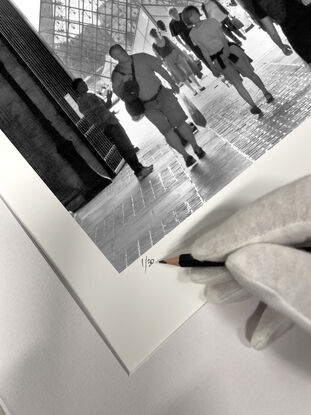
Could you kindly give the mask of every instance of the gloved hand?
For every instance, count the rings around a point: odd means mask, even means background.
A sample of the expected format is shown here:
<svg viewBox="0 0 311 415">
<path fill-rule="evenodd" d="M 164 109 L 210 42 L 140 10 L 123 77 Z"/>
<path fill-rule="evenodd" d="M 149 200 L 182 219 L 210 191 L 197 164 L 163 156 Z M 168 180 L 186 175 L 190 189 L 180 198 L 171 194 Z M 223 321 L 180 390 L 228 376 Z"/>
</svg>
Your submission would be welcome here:
<svg viewBox="0 0 311 415">
<path fill-rule="evenodd" d="M 207 232 L 194 243 L 191 250 L 192 255 L 198 260 L 225 261 L 225 267 L 193 269 L 190 276 L 194 281 L 206 284 L 206 294 L 208 301 L 216 303 L 227 303 L 241 301 L 253 294 L 262 301 L 263 306 L 257 308 L 245 325 L 245 336 L 251 346 L 257 349 L 261 349 L 291 326 L 295 322 L 311 332 L 311 300 L 309 295 L 311 286 L 311 254 L 291 247 L 311 246 L 311 174 L 268 194 L 241 209 L 217 227 Z"/>
</svg>

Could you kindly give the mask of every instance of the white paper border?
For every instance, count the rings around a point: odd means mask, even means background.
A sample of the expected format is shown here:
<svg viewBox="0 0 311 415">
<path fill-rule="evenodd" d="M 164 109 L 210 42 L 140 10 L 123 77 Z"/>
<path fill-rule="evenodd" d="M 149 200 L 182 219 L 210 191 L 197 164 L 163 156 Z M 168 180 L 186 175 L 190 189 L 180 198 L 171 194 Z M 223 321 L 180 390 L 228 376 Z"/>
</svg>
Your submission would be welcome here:
<svg viewBox="0 0 311 415">
<path fill-rule="evenodd" d="M 145 274 L 140 258 L 119 274 L 34 171 L 4 134 L 0 131 L 0 194 L 14 214 L 43 252 L 64 283 L 94 326 L 110 346 L 127 372 L 131 373 L 173 332 L 204 304 L 203 286 L 192 283 L 185 278 L 185 270 L 158 264 L 153 265 Z M 165 257 L 203 226 L 210 226 L 243 205 L 273 189 L 307 174 L 311 174 L 311 119 L 302 124 L 259 160 L 241 174 L 147 252 L 142 256 L 157 259 Z"/>
</svg>

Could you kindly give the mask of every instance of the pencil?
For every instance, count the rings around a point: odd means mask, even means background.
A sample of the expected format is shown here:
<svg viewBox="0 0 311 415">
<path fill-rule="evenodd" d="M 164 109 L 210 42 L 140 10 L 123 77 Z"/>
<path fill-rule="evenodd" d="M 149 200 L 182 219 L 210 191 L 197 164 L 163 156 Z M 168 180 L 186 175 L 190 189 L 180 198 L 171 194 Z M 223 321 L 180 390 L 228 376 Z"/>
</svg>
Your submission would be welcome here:
<svg viewBox="0 0 311 415">
<path fill-rule="evenodd" d="M 224 266 L 225 262 L 202 261 L 197 260 L 193 258 L 191 254 L 182 254 L 180 255 L 172 258 L 168 258 L 163 260 L 160 260 L 159 263 L 164 264 L 172 265 L 182 267 L 215 267 Z M 309 252 L 311 252 L 311 247 L 298 247 L 295 249 L 303 250 Z"/>
<path fill-rule="evenodd" d="M 182 254 L 180 255 L 172 258 L 168 258 L 164 260 L 160 260 L 159 263 L 167 264 L 176 266 L 185 267 L 209 267 L 224 266 L 224 262 L 201 261 L 194 259 L 191 254 Z"/>
</svg>

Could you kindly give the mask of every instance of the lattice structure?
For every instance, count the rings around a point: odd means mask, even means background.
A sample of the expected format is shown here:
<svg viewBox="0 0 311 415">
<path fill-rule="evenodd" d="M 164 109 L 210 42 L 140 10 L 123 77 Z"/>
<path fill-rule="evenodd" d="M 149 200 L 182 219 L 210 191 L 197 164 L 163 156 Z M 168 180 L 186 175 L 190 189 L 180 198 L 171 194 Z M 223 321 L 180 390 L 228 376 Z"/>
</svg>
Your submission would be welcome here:
<svg viewBox="0 0 311 415">
<path fill-rule="evenodd" d="M 126 50 L 131 51 L 133 46 L 140 12 L 140 5 L 138 1 L 132 0 L 41 0 L 40 19 L 40 25 L 39 30 L 42 36 L 60 58 L 68 70 L 75 76 L 84 78 L 92 90 L 100 93 L 103 87 L 108 85 L 114 63 L 107 53 L 112 43 L 120 43 Z M 187 5 L 189 1 L 181 0 L 147 0 L 148 5 L 174 6 L 181 7 Z"/>
</svg>

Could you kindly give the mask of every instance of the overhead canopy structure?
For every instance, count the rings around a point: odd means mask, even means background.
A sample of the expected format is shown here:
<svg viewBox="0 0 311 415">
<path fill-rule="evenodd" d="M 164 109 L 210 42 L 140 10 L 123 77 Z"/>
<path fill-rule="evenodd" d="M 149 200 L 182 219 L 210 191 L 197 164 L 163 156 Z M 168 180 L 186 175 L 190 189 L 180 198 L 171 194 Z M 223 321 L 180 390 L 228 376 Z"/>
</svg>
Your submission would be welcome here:
<svg viewBox="0 0 311 415">
<path fill-rule="evenodd" d="M 131 52 L 133 48 L 140 51 L 148 49 L 149 41 L 148 28 L 150 24 L 150 19 L 146 14 L 146 10 L 156 19 L 160 18 L 163 20 L 167 19 L 167 12 L 170 7 L 175 6 L 180 9 L 190 3 L 199 4 L 195 1 L 191 2 L 180 0 L 147 0 L 144 4 L 134 0 L 41 0 L 39 32 L 60 58 L 68 70 L 76 77 L 81 77 L 86 80 L 91 89 L 100 92 L 109 82 L 114 63 L 108 54 L 109 47 L 115 43 L 119 43 L 127 50 Z"/>
</svg>

